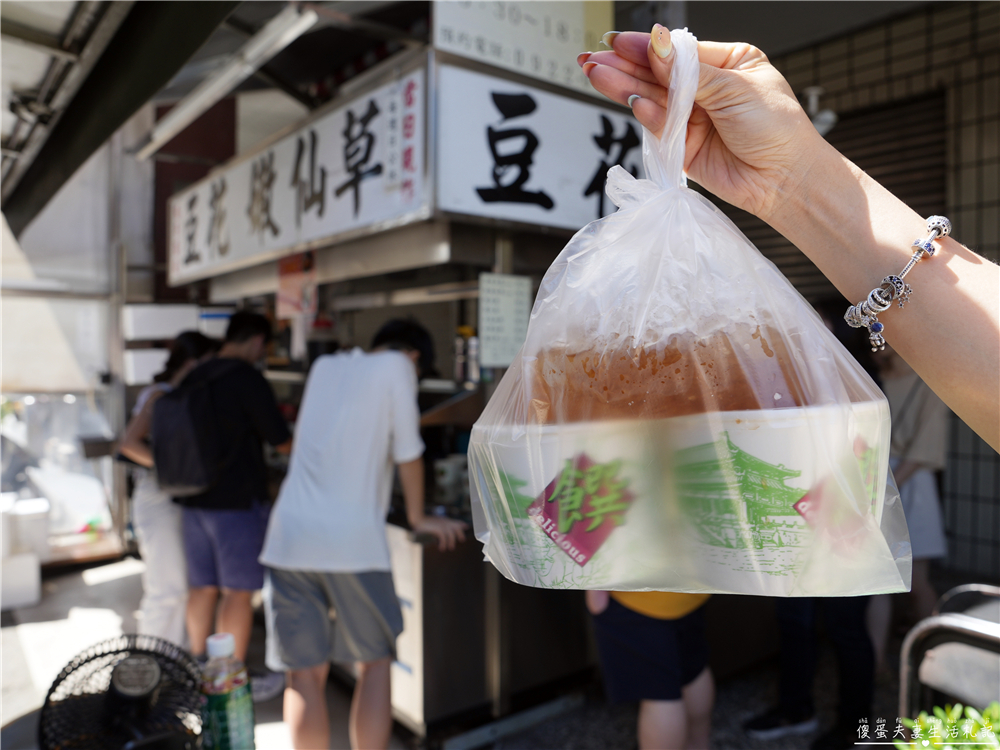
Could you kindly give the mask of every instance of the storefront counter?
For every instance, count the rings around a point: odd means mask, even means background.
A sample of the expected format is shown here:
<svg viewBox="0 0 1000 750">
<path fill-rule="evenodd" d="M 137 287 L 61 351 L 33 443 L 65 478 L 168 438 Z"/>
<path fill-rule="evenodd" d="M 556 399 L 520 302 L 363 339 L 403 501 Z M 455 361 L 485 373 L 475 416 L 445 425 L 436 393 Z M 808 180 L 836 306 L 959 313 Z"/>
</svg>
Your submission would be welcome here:
<svg viewBox="0 0 1000 750">
<path fill-rule="evenodd" d="M 408 530 L 390 523 L 388 533 L 394 580 L 404 619 L 404 631 L 397 641 L 397 658 L 392 671 L 392 703 L 395 719 L 422 737 L 459 720 L 466 725 L 495 718 L 529 705 L 534 696 L 578 680 L 581 687 L 589 680 L 595 660 L 582 592 L 542 590 L 519 586 L 504 579 L 483 558 L 482 547 L 469 530 L 466 541 L 452 551 L 440 552 L 434 540 L 417 538 Z"/>
</svg>

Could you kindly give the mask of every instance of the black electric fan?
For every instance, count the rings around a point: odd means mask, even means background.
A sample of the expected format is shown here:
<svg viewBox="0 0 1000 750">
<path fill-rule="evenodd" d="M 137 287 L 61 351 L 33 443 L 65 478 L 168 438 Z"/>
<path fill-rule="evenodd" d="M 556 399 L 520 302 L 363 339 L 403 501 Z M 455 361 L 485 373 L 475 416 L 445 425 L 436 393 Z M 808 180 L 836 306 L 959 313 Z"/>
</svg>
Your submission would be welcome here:
<svg viewBox="0 0 1000 750">
<path fill-rule="evenodd" d="M 50 687 L 40 714 L 39 733 L 39 750 L 193 750 L 200 748 L 201 716 L 200 670 L 197 661 L 179 646 L 154 636 L 130 634 L 103 641 L 79 654 L 61 672 Z"/>
</svg>

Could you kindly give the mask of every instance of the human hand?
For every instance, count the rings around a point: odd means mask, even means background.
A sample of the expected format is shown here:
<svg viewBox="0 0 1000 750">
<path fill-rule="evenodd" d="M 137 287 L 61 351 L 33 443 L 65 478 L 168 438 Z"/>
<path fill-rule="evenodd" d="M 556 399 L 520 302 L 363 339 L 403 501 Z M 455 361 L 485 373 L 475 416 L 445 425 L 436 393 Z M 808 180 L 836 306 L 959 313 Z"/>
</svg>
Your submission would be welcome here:
<svg viewBox="0 0 1000 750">
<path fill-rule="evenodd" d="M 687 129 L 684 168 L 690 178 L 724 200 L 767 220 L 783 196 L 793 191 L 822 153 L 832 151 L 811 123 L 786 81 L 761 51 L 745 43 L 698 42 L 700 73 L 695 101 Z M 659 138 L 666 121 L 667 95 L 675 54 L 668 29 L 656 23 L 651 33 L 623 32 L 610 39 L 612 50 L 581 54 L 577 60 L 596 90 L 619 104 L 628 104 L 631 96 L 639 95 L 630 105 L 640 123 Z"/>
<path fill-rule="evenodd" d="M 587 590 L 585 593 L 587 610 L 593 615 L 597 615 L 603 612 L 608 606 L 610 599 L 610 592 L 601 590 Z"/>
<path fill-rule="evenodd" d="M 440 551 L 448 551 L 453 550 L 458 542 L 465 542 L 465 530 L 469 527 L 464 522 L 443 517 L 431 516 L 425 516 L 420 520 L 411 524 L 412 529 L 415 534 L 430 534 L 437 538 Z"/>
</svg>

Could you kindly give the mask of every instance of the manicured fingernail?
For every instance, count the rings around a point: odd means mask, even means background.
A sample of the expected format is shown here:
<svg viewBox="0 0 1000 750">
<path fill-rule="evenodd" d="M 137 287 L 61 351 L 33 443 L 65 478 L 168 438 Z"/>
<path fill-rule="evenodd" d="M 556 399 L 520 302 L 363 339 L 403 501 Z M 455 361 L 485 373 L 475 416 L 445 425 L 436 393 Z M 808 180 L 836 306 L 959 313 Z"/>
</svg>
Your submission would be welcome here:
<svg viewBox="0 0 1000 750">
<path fill-rule="evenodd" d="M 592 62 L 588 62 L 583 64 L 582 69 L 584 74 L 589 78 L 593 68 L 597 66 L 597 63 Z"/>
<path fill-rule="evenodd" d="M 666 58 L 672 52 L 672 44 L 669 31 L 667 28 L 659 24 L 654 24 L 651 34 L 651 40 L 653 49 L 657 56 L 661 58 Z"/>
<path fill-rule="evenodd" d="M 577 60 L 577 64 L 582 66 L 593 53 L 589 51 L 578 54 Z"/>
<path fill-rule="evenodd" d="M 633 94 L 628 98 L 627 102 L 629 107 L 632 108 L 634 104 L 634 102 L 642 98 L 639 94 Z"/>
<path fill-rule="evenodd" d="M 602 37 L 602 43 L 608 47 L 613 49 L 613 43 L 615 39 L 621 32 L 615 31 L 607 31 Z"/>
</svg>

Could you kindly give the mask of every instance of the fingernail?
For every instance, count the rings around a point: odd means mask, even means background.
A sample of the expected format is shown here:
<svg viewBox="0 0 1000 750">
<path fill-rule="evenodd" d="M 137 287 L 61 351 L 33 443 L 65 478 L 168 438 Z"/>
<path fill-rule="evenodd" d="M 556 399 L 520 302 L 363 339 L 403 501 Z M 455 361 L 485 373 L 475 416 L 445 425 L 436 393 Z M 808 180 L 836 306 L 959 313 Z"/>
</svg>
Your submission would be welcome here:
<svg viewBox="0 0 1000 750">
<path fill-rule="evenodd" d="M 635 101 L 643 98 L 637 94 L 633 94 L 628 98 L 627 102 L 629 107 L 632 108 Z"/>
<path fill-rule="evenodd" d="M 672 50 L 672 44 L 669 31 L 667 28 L 659 24 L 654 24 L 651 34 L 651 40 L 653 49 L 657 56 L 662 59 L 668 57 Z"/>
<path fill-rule="evenodd" d="M 603 44 L 610 48 L 613 48 L 613 43 L 615 39 L 621 32 L 615 31 L 608 31 L 603 35 L 601 40 Z"/>
<path fill-rule="evenodd" d="M 592 62 L 588 62 L 583 64 L 582 69 L 584 74 L 589 78 L 593 68 L 597 66 L 597 63 Z"/>
<path fill-rule="evenodd" d="M 593 53 L 589 51 L 585 52 L 579 54 L 577 58 L 577 64 L 581 66 L 586 62 L 589 57 Z"/>
</svg>

